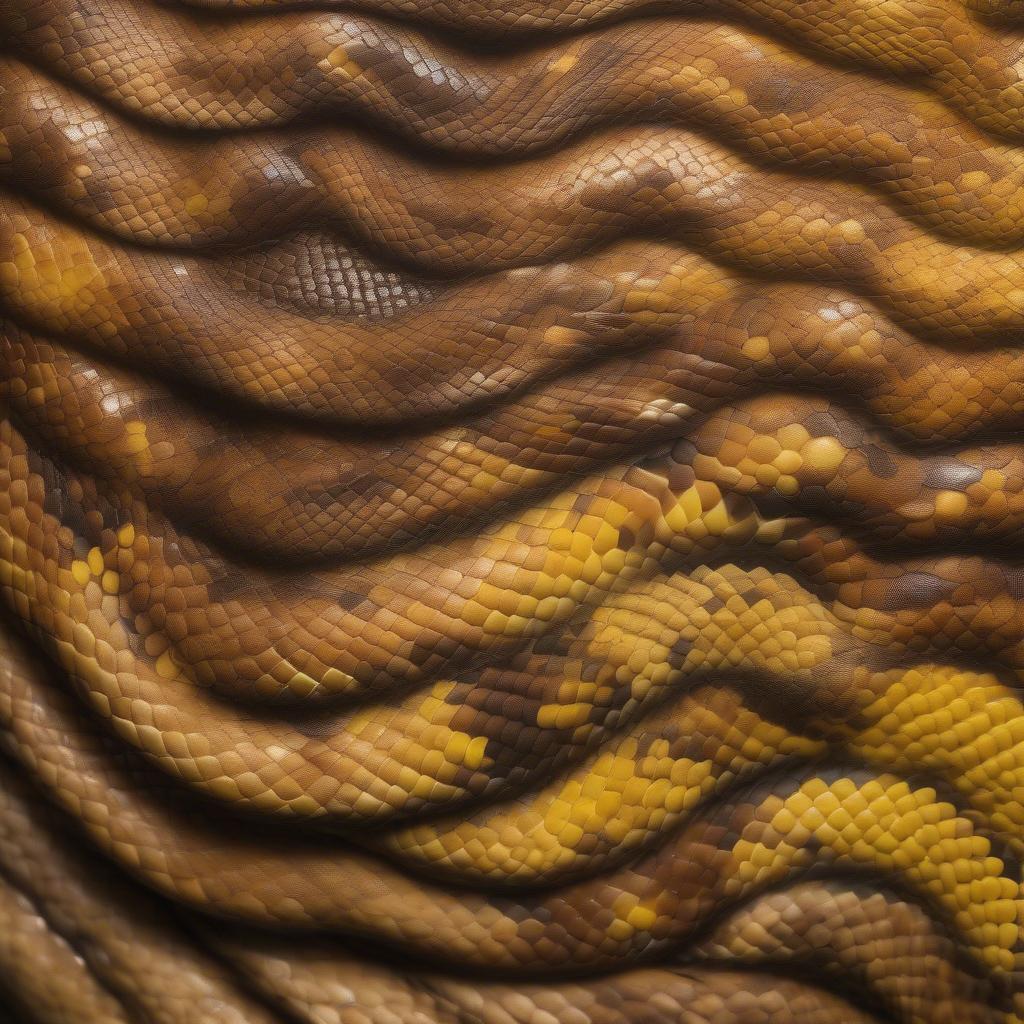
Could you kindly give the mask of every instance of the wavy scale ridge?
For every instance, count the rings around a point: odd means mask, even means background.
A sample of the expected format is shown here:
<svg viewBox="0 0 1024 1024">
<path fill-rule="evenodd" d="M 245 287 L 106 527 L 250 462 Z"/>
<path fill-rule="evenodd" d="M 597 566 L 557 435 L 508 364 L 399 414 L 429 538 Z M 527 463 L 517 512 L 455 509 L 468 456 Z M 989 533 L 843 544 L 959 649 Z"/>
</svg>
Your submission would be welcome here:
<svg viewBox="0 0 1024 1024">
<path fill-rule="evenodd" d="M 1024 96 L 1017 0 L 717 0 L 712 4 L 592 0 L 314 2 L 282 0 L 0 0 L 0 984 L 31 1024 L 870 1024 L 1011 1024 L 1024 1020 L 1024 362 Z"/>
</svg>

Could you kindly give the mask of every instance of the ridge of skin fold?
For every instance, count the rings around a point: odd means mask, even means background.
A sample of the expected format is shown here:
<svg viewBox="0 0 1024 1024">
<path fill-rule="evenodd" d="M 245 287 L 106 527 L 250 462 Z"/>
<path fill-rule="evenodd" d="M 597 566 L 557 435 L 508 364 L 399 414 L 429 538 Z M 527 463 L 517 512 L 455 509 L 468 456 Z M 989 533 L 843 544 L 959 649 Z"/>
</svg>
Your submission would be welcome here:
<svg viewBox="0 0 1024 1024">
<path fill-rule="evenodd" d="M 1024 402 L 1024 39 L 1020 0 L 344 0 L 0 0 L 0 991 L 30 1024 L 1022 1024 L 1024 1017 Z"/>
</svg>

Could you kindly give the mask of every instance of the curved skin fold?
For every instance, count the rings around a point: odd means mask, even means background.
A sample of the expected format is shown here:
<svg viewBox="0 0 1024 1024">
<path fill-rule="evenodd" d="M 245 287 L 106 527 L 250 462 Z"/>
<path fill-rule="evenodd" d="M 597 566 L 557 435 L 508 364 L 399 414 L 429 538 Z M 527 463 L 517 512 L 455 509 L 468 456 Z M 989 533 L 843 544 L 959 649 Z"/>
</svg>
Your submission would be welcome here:
<svg viewBox="0 0 1024 1024">
<path fill-rule="evenodd" d="M 1024 1024 L 1024 4 L 1010 0 L 0 0 L 0 1020 L 14 1024 Z"/>
</svg>

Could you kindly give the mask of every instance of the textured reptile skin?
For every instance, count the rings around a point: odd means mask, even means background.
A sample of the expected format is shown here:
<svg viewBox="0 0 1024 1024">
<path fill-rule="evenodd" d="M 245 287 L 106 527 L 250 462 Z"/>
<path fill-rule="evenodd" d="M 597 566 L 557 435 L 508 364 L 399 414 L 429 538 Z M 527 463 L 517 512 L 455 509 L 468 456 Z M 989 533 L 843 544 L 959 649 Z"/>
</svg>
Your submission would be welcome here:
<svg viewBox="0 0 1024 1024">
<path fill-rule="evenodd" d="M 1002 0 L 0 0 L 0 995 L 0 1019 L 49 1024 L 1018 1024 L 1024 1019 L 1024 2 Z"/>
</svg>

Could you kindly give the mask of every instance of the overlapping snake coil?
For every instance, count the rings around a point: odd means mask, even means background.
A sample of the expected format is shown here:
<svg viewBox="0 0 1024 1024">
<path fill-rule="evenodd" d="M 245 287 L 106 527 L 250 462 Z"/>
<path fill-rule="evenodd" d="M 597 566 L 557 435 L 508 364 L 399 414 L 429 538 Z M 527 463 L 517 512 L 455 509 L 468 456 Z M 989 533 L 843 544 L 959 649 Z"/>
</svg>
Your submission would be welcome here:
<svg viewBox="0 0 1024 1024">
<path fill-rule="evenodd" d="M 993 0 L 0 0 L 0 1020 L 56 1024 L 1011 1024 L 1024 1016 L 1024 2 Z"/>
</svg>

